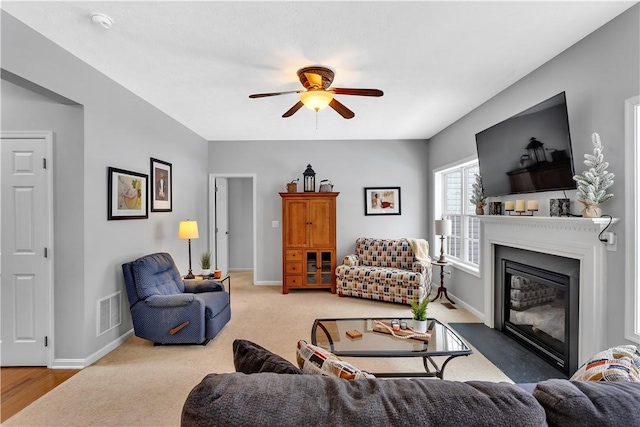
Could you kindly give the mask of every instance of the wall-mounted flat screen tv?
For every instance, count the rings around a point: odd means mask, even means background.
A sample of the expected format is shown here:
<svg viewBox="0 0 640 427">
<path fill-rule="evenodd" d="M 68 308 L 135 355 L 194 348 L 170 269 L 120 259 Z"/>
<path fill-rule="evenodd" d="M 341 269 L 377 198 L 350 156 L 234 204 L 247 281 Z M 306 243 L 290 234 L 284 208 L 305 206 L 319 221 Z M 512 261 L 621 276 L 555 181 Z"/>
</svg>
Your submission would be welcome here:
<svg viewBox="0 0 640 427">
<path fill-rule="evenodd" d="M 526 193 L 560 190 L 575 189 L 573 161 L 565 91 L 528 109 L 477 134 L 476 138 L 479 166 L 485 196 L 490 197 Z"/>
</svg>

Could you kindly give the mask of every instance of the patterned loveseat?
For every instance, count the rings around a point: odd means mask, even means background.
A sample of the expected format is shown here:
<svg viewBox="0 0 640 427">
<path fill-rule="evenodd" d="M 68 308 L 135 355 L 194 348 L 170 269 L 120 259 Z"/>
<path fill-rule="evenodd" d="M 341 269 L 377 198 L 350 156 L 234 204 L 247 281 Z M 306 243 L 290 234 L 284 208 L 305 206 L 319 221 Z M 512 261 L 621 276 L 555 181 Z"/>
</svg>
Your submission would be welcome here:
<svg viewBox="0 0 640 427">
<path fill-rule="evenodd" d="M 355 246 L 355 253 L 345 256 L 342 264 L 336 268 L 336 288 L 339 296 L 350 296 L 408 304 L 412 301 L 418 302 L 427 296 L 432 276 L 431 260 L 428 254 L 428 242 L 422 239 L 391 239 L 357 238 Z"/>
</svg>

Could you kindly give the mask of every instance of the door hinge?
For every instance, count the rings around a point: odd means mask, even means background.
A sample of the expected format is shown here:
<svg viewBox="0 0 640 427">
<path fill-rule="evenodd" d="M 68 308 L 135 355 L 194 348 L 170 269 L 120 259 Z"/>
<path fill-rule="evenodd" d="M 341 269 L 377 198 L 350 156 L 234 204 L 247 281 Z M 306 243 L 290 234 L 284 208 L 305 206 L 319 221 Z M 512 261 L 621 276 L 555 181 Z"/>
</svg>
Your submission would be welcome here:
<svg viewBox="0 0 640 427">
<path fill-rule="evenodd" d="M 48 347 L 48 336 L 45 336 L 45 340 L 44 341 L 45 347 Z"/>
<path fill-rule="evenodd" d="M 216 192 L 218 192 L 218 188 L 216 185 L 214 188 L 215 193 Z"/>
<path fill-rule="evenodd" d="M 44 257 L 47 258 L 48 256 L 48 248 L 46 247 L 44 247 Z"/>
<path fill-rule="evenodd" d="M 43 169 L 47 169 L 47 162 L 46 158 L 43 158 Z"/>
</svg>

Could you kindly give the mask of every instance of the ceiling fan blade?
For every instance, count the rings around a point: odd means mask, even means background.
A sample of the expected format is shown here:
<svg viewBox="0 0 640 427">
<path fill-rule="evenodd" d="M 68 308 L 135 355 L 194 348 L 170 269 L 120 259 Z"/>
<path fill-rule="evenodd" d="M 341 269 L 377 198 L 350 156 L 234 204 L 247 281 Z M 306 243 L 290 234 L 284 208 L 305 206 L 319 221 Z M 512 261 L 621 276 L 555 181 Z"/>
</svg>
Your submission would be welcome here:
<svg viewBox="0 0 640 427">
<path fill-rule="evenodd" d="M 376 89 L 365 89 L 343 88 L 330 88 L 328 89 L 336 94 L 343 95 L 352 95 L 363 96 L 380 97 L 384 95 L 383 91 Z"/>
<path fill-rule="evenodd" d="M 346 119 L 350 119 L 354 117 L 355 115 L 354 113 L 341 103 L 334 98 L 328 105 L 332 108 L 342 116 Z"/>
<path fill-rule="evenodd" d="M 297 102 L 297 103 L 281 116 L 284 118 L 286 118 L 291 116 L 299 110 L 304 104 L 300 101 Z"/>
<path fill-rule="evenodd" d="M 267 93 L 255 94 L 249 95 L 249 98 L 260 98 L 265 97 L 283 95 L 285 94 L 298 93 L 303 91 L 295 90 L 297 91 L 289 91 L 281 92 Z"/>
</svg>

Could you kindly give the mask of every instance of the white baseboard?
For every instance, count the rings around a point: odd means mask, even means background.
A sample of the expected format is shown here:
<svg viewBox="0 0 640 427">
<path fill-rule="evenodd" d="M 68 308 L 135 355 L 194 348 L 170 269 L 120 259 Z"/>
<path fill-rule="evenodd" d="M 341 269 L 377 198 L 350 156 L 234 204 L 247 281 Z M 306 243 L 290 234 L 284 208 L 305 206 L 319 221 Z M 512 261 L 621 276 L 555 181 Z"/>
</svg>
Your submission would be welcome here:
<svg viewBox="0 0 640 427">
<path fill-rule="evenodd" d="M 460 299 L 448 292 L 448 295 L 451 300 L 455 301 L 457 305 L 465 309 L 477 317 L 483 322 L 484 322 L 484 313 L 480 311 L 479 311 Z"/>
<path fill-rule="evenodd" d="M 83 369 L 95 362 L 117 348 L 133 335 L 134 331 L 131 329 L 101 349 L 91 355 L 85 359 L 54 359 L 51 369 Z"/>
<path fill-rule="evenodd" d="M 282 286 L 282 281 L 258 281 L 254 282 L 254 285 L 267 286 Z"/>
</svg>

